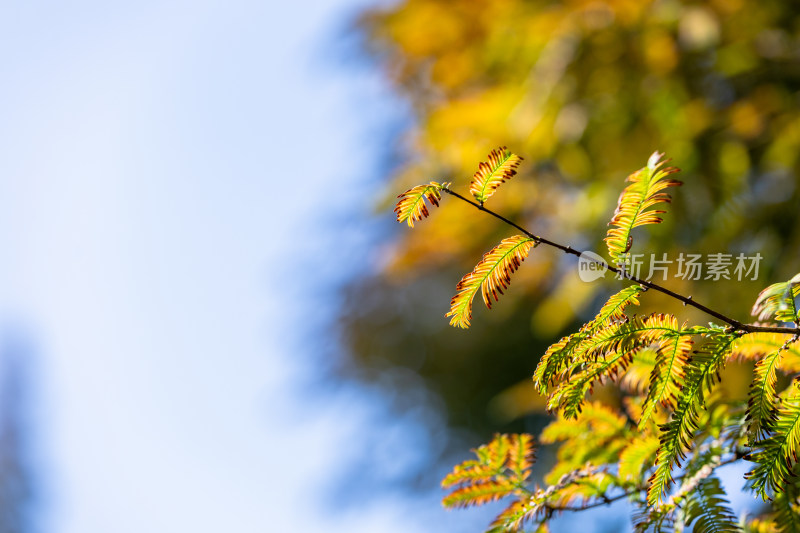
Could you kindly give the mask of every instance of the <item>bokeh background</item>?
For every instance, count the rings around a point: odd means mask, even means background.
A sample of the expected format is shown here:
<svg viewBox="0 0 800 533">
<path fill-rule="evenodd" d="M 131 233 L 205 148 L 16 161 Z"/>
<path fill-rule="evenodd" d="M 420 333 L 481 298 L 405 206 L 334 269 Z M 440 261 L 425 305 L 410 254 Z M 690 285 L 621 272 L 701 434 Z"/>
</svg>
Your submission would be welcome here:
<svg viewBox="0 0 800 533">
<path fill-rule="evenodd" d="M 522 172 L 491 200 L 496 208 L 546 236 L 598 252 L 624 178 L 660 148 L 683 169 L 683 181 L 665 223 L 637 236 L 636 246 L 659 253 L 762 253 L 759 281 L 700 283 L 673 280 L 671 286 L 744 319 L 759 288 L 800 271 L 798 152 L 800 145 L 800 16 L 792 3 L 774 0 L 654 1 L 321 0 L 296 3 L 209 0 L 127 3 L 88 1 L 0 3 L 0 342 L 0 532 L 201 531 L 480 531 L 492 512 L 445 513 L 438 506 L 441 473 L 496 431 L 538 431 L 548 420 L 528 380 L 545 346 L 585 318 L 617 284 L 580 282 L 569 258 L 538 249 L 525 263 L 510 294 L 489 314 L 479 309 L 469 332 L 450 329 L 443 317 L 457 279 L 509 230 L 458 205 L 447 205 L 411 232 L 393 224 L 393 196 L 412 185 L 434 179 L 465 185 L 477 162 L 496 146 L 507 145 L 526 159 Z M 624 503 L 581 521 L 585 530 L 618 531 L 629 526 Z M 658 307 L 698 321 L 707 319 L 650 294 L 643 310 Z M 748 368 L 734 368 L 725 383 L 728 395 L 744 395 Z M 613 404 L 617 393 L 608 388 L 597 395 Z M 737 513 L 749 503 L 734 498 Z"/>
</svg>

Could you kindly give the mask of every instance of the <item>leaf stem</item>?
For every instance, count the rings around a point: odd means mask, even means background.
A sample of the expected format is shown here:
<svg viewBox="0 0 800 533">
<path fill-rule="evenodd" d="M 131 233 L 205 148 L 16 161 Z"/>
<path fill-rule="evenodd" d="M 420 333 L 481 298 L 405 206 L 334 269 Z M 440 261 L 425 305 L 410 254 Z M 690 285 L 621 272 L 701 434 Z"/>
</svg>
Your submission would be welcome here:
<svg viewBox="0 0 800 533">
<path fill-rule="evenodd" d="M 680 301 L 685 305 L 690 305 L 730 325 L 734 330 L 745 333 L 764 332 L 800 335 L 800 327 L 766 326 L 744 323 L 723 314 L 693 300 L 691 296 L 684 296 L 658 284 L 632 275 L 623 269 L 610 265 L 605 262 L 600 262 L 586 253 L 534 234 L 512 221 L 496 212 L 453 191 L 443 186 L 440 190 L 461 200 L 515 228 L 534 240 L 538 243 L 544 244 L 558 249 L 566 253 L 580 257 L 585 256 L 589 260 L 608 271 L 613 272 L 644 287 L 658 291 Z"/>
<path fill-rule="evenodd" d="M 604 495 L 597 501 L 581 506 L 556 506 L 545 504 L 549 512 L 577 512 L 608 505 L 640 492 L 646 491 L 648 487 L 642 487 L 636 486 L 612 497 Z M 744 454 L 735 453 L 732 457 L 720 462 L 714 469 L 720 468 L 736 462 L 744 458 Z M 682 480 L 686 475 L 674 478 L 676 482 Z"/>
</svg>

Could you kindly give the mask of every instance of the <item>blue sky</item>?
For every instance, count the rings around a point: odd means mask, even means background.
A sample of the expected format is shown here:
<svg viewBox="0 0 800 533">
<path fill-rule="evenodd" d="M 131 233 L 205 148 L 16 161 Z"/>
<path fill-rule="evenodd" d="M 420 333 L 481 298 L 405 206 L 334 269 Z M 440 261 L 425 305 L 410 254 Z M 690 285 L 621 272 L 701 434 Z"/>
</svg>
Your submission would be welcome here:
<svg viewBox="0 0 800 533">
<path fill-rule="evenodd" d="M 350 0 L 311 1 L 300 4 L 248 1 L 197 0 L 168 2 L 37 1 L 0 4 L 0 250 L 0 321 L 26 330 L 36 348 L 33 415 L 39 500 L 36 517 L 41 530 L 63 533 L 166 531 L 275 531 L 299 527 L 303 531 L 423 531 L 420 521 L 439 512 L 427 494 L 414 501 L 379 498 L 364 506 L 340 512 L 314 502 L 329 480 L 324 474 L 348 458 L 353 438 L 388 415 L 380 403 L 353 390 L 323 399 L 303 389 L 309 370 L 304 324 L 323 323 L 333 302 L 311 300 L 309 287 L 341 281 L 347 261 L 319 260 L 332 252 L 356 254 L 369 236 L 350 229 L 344 238 L 328 222 L 350 203 L 362 215 L 371 205 L 354 203 L 377 192 L 368 186 L 381 153 L 371 154 L 365 139 L 398 109 L 374 74 L 336 64 L 331 48 L 350 13 L 365 2 Z M 395 424 L 395 431 L 412 431 L 415 420 Z M 358 152 L 359 166 L 353 171 L 353 154 Z"/>
</svg>

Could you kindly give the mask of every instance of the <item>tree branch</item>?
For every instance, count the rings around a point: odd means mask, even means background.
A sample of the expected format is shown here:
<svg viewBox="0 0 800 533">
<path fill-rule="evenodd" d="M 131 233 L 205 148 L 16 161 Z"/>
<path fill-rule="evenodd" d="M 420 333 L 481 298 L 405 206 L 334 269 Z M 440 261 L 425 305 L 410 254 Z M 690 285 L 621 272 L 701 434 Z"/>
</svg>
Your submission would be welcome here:
<svg viewBox="0 0 800 533">
<path fill-rule="evenodd" d="M 637 486 L 612 497 L 604 496 L 598 500 L 589 504 L 581 506 L 556 506 L 545 504 L 546 509 L 551 513 L 556 512 L 577 512 L 608 505 L 637 493 L 646 491 L 648 487 L 639 487 Z M 744 454 L 736 452 L 733 456 L 715 466 L 714 470 L 736 462 L 744 458 Z M 680 481 L 687 476 L 683 475 L 675 478 L 676 482 Z"/>
<path fill-rule="evenodd" d="M 800 327 L 764 326 L 744 323 L 723 314 L 695 301 L 690 297 L 684 296 L 655 283 L 632 275 L 622 269 L 610 265 L 604 262 L 599 262 L 585 253 L 575 249 L 536 235 L 496 212 L 445 187 L 441 187 L 442 191 L 461 200 L 517 229 L 538 243 L 544 244 L 558 249 L 566 253 L 580 257 L 584 256 L 595 264 L 599 265 L 606 270 L 617 274 L 644 287 L 658 291 L 680 301 L 685 305 L 690 305 L 726 323 L 736 330 L 746 333 L 763 332 L 780 333 L 800 335 Z"/>
</svg>

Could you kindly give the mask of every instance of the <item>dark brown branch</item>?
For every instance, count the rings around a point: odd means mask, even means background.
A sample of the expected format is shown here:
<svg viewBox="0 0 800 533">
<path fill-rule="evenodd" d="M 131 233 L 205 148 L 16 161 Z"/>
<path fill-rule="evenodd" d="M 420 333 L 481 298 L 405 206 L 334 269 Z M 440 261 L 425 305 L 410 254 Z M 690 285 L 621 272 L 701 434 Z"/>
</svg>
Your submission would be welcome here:
<svg viewBox="0 0 800 533">
<path fill-rule="evenodd" d="M 461 200 L 517 229 L 535 241 L 558 249 L 566 253 L 580 257 L 585 255 L 587 259 L 607 270 L 615 273 L 646 288 L 658 291 L 680 301 L 685 305 L 690 305 L 728 324 L 736 331 L 747 333 L 762 332 L 780 333 L 800 335 L 800 327 L 764 326 L 744 323 L 727 316 L 695 301 L 690 297 L 684 296 L 655 283 L 632 275 L 622 269 L 610 265 L 604 262 L 599 262 L 594 258 L 585 253 L 575 249 L 536 235 L 503 216 L 447 188 L 441 188 L 442 191 Z"/>
</svg>

